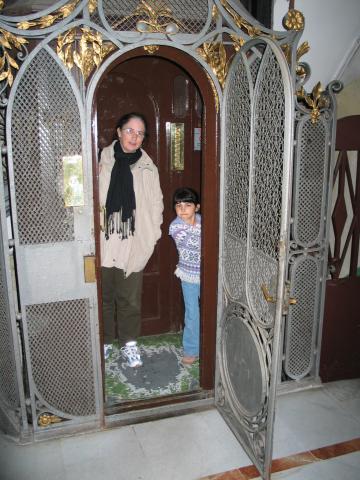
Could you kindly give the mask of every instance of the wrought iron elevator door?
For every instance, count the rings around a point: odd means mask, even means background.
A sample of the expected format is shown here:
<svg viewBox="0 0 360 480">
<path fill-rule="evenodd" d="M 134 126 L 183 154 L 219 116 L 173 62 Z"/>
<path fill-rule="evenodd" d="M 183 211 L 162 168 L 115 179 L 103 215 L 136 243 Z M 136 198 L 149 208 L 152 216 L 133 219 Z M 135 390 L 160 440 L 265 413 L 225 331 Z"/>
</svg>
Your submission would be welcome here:
<svg viewBox="0 0 360 480">
<path fill-rule="evenodd" d="M 233 60 L 228 74 L 222 114 L 223 156 L 221 238 L 220 287 L 217 344 L 216 405 L 264 479 L 270 478 L 270 472 L 277 377 L 281 360 L 280 343 L 283 306 L 286 302 L 285 276 L 288 241 L 292 123 L 293 119 L 293 94 L 289 70 L 280 48 L 271 40 L 259 38 L 248 42 Z"/>
<path fill-rule="evenodd" d="M 7 122 L 10 182 L 12 193 L 14 232 L 22 323 L 31 401 L 31 414 L 35 435 L 50 429 L 75 428 L 77 424 L 93 424 L 99 417 L 99 392 L 97 371 L 96 324 L 96 283 L 86 282 L 84 275 L 84 258 L 94 253 L 91 171 L 91 159 L 87 158 L 84 146 L 85 130 L 85 118 L 80 89 L 51 49 L 45 46 L 33 51 L 24 64 L 16 79 L 10 96 Z M 72 206 L 67 206 L 65 198 L 68 193 L 65 172 L 66 167 L 69 183 L 74 188 Z M 81 195 L 78 181 L 83 170 L 84 201 L 73 199 Z"/>
</svg>

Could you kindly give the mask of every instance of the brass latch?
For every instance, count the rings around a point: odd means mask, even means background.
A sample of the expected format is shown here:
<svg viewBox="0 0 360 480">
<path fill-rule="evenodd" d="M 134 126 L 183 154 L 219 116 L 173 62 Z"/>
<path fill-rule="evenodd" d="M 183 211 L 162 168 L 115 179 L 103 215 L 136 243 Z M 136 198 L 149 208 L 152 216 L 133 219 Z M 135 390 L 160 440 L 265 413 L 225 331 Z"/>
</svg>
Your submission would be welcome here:
<svg viewBox="0 0 360 480">
<path fill-rule="evenodd" d="M 293 305 L 297 304 L 297 299 L 295 298 L 290 297 L 290 283 L 291 282 L 287 281 L 285 283 L 284 303 L 286 305 Z"/>
<path fill-rule="evenodd" d="M 96 276 L 95 259 L 95 255 L 88 255 L 83 257 L 84 261 L 84 273 L 85 283 L 92 283 L 96 282 Z"/>
</svg>

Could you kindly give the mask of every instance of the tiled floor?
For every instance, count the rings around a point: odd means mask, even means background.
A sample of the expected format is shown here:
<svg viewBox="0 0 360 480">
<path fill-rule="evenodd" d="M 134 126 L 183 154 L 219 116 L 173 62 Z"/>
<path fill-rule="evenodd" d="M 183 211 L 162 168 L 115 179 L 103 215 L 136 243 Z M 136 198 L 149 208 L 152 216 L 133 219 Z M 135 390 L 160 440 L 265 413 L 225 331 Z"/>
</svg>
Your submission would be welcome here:
<svg viewBox="0 0 360 480">
<path fill-rule="evenodd" d="M 254 478 L 254 471 L 252 476 L 240 476 L 241 472 L 252 472 L 252 468 L 244 469 L 240 467 L 250 466 L 251 462 L 237 442 L 217 411 L 214 409 L 197 413 L 93 433 L 85 434 L 23 446 L 16 445 L 0 436 L 0 480 L 190 480 L 208 478 L 225 480 Z M 283 395 L 278 397 L 274 441 L 274 459 L 284 459 L 273 464 L 291 468 L 273 473 L 272 479 L 307 480 L 360 480 L 360 379 L 326 384 L 320 388 Z M 310 459 L 314 450 L 320 448 L 316 454 L 325 460 L 317 460 L 309 463 L 298 459 Z M 351 439 L 357 439 L 348 453 Z M 323 448 L 340 443 L 342 447 Z M 303 452 L 303 456 L 294 456 Z M 339 448 L 346 449 L 339 453 Z"/>
</svg>

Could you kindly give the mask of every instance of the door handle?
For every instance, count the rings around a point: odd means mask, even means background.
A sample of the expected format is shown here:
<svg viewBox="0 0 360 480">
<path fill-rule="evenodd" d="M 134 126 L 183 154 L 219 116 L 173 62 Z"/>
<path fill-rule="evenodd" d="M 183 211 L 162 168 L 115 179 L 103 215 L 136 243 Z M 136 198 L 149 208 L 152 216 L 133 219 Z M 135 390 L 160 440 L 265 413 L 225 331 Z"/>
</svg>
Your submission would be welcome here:
<svg viewBox="0 0 360 480">
<path fill-rule="evenodd" d="M 276 298 L 270 295 L 270 293 L 266 285 L 264 283 L 261 287 L 265 300 L 269 303 L 276 303 Z M 284 304 L 293 305 L 297 304 L 297 299 L 292 297 L 288 297 L 290 288 L 288 284 L 286 284 L 285 289 L 285 293 Z"/>
<path fill-rule="evenodd" d="M 276 303 L 276 298 L 270 295 L 268 288 L 264 283 L 261 287 L 265 300 L 269 303 Z"/>
</svg>

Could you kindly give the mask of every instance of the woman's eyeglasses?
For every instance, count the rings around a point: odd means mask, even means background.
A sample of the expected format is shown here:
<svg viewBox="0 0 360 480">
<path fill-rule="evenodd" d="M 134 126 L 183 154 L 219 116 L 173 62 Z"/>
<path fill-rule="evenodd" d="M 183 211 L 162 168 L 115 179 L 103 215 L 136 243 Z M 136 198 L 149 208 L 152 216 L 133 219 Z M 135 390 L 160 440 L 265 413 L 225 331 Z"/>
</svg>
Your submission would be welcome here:
<svg viewBox="0 0 360 480">
<path fill-rule="evenodd" d="M 137 131 L 131 128 L 126 128 L 121 130 L 127 134 L 127 135 L 132 136 L 136 135 L 137 136 L 142 139 L 145 137 L 145 132 L 141 131 Z"/>
</svg>

